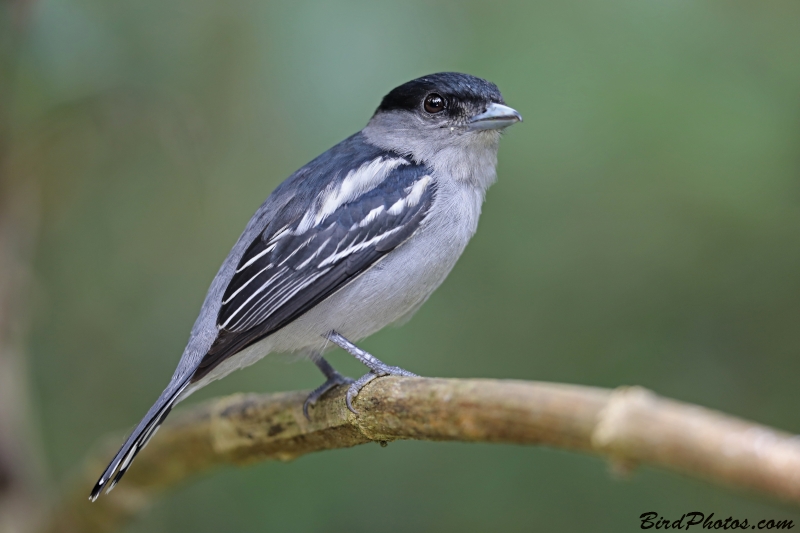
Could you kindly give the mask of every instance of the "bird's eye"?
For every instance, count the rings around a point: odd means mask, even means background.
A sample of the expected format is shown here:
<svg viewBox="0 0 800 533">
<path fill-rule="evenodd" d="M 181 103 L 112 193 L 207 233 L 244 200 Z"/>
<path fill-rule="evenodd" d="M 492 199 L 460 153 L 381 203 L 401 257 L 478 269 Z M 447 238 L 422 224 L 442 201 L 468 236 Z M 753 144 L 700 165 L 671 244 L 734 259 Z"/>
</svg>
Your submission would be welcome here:
<svg viewBox="0 0 800 533">
<path fill-rule="evenodd" d="M 432 93 L 427 95 L 424 101 L 424 108 L 428 113 L 435 114 L 441 112 L 445 107 L 445 101 L 443 97 L 436 93 Z"/>
</svg>

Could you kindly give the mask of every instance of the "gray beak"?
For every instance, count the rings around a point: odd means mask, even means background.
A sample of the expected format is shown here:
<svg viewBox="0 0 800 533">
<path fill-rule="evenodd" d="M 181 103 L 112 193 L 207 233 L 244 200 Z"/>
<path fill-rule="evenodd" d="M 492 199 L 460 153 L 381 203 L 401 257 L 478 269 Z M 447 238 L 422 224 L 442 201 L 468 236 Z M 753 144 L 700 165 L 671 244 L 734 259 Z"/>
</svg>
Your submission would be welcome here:
<svg viewBox="0 0 800 533">
<path fill-rule="evenodd" d="M 514 109 L 504 105 L 495 103 L 491 103 L 484 112 L 473 117 L 469 120 L 468 127 L 470 131 L 505 128 L 517 122 L 522 122 L 522 116 Z"/>
</svg>

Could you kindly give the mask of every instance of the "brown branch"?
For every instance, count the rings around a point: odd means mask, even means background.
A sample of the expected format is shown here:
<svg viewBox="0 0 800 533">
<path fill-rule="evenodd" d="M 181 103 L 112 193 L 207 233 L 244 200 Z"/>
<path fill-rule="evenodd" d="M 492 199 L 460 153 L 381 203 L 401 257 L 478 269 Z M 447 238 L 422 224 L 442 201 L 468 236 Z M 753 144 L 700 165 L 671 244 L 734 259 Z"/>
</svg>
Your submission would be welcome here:
<svg viewBox="0 0 800 533">
<path fill-rule="evenodd" d="M 7 131 L 7 113 L 0 101 L 0 533 L 16 533 L 32 530 L 41 513 L 36 512 L 43 507 L 40 488 L 43 484 L 40 448 L 31 407 L 29 402 L 28 367 L 23 346 L 28 327 L 29 297 L 27 293 L 32 280 L 31 264 L 39 221 L 39 196 L 36 178 L 29 173 L 18 146 L 12 151 Z M 7 70 L 0 65 L 0 95 L 8 84 L 3 75 Z M 0 42 L 0 63 L 3 51 Z M 0 35 L 5 28 L 0 27 Z"/>
<path fill-rule="evenodd" d="M 536 382 L 387 377 L 369 384 L 356 399 L 357 417 L 345 409 L 342 389 L 330 394 L 313 409 L 310 423 L 301 414 L 306 391 L 267 395 L 246 394 L 215 399 L 177 413 L 164 426 L 113 493 L 91 504 L 87 498 L 90 487 L 120 440 L 116 437 L 105 450 L 87 462 L 84 473 L 54 513 L 48 531 L 110 532 L 139 511 L 153 496 L 194 474 L 221 464 L 243 464 L 270 459 L 285 461 L 316 451 L 401 439 L 444 440 L 547 445 L 606 456 L 616 465 L 629 469 L 640 463 L 648 463 L 727 485 L 757 491 L 800 504 L 800 438 L 696 406 L 661 398 L 639 387 L 613 390 Z"/>
</svg>

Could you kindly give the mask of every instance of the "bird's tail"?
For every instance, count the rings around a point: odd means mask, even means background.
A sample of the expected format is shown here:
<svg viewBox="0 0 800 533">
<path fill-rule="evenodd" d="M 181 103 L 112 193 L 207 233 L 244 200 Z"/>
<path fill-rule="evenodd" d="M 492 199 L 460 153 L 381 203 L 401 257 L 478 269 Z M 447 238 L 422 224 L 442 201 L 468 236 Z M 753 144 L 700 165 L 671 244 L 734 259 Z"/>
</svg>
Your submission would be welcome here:
<svg viewBox="0 0 800 533">
<path fill-rule="evenodd" d="M 101 476 L 91 492 L 89 499 L 95 501 L 105 486 L 111 481 L 106 492 L 110 492 L 126 472 L 138 452 L 145 447 L 167 416 L 181 394 L 190 383 L 190 377 L 187 378 L 167 388 L 129 436 Z"/>
</svg>

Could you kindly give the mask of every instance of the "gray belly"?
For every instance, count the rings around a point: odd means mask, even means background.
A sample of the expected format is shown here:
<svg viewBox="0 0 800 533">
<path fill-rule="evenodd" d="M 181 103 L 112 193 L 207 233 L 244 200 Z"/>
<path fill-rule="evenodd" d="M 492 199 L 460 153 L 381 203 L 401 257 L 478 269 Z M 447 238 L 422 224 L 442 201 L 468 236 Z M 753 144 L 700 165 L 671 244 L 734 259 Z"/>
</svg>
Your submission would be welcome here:
<svg viewBox="0 0 800 533">
<path fill-rule="evenodd" d="M 350 283 L 293 322 L 256 344 L 224 361 L 197 386 L 202 386 L 235 370 L 253 363 L 268 353 L 304 352 L 321 351 L 334 347 L 322 336 L 333 329 L 354 342 L 364 338 L 392 323 L 410 316 L 444 280 L 462 253 L 477 226 L 483 194 L 467 186 L 445 186 L 437 192 L 437 200 L 423 226 L 408 240 Z"/>
</svg>

